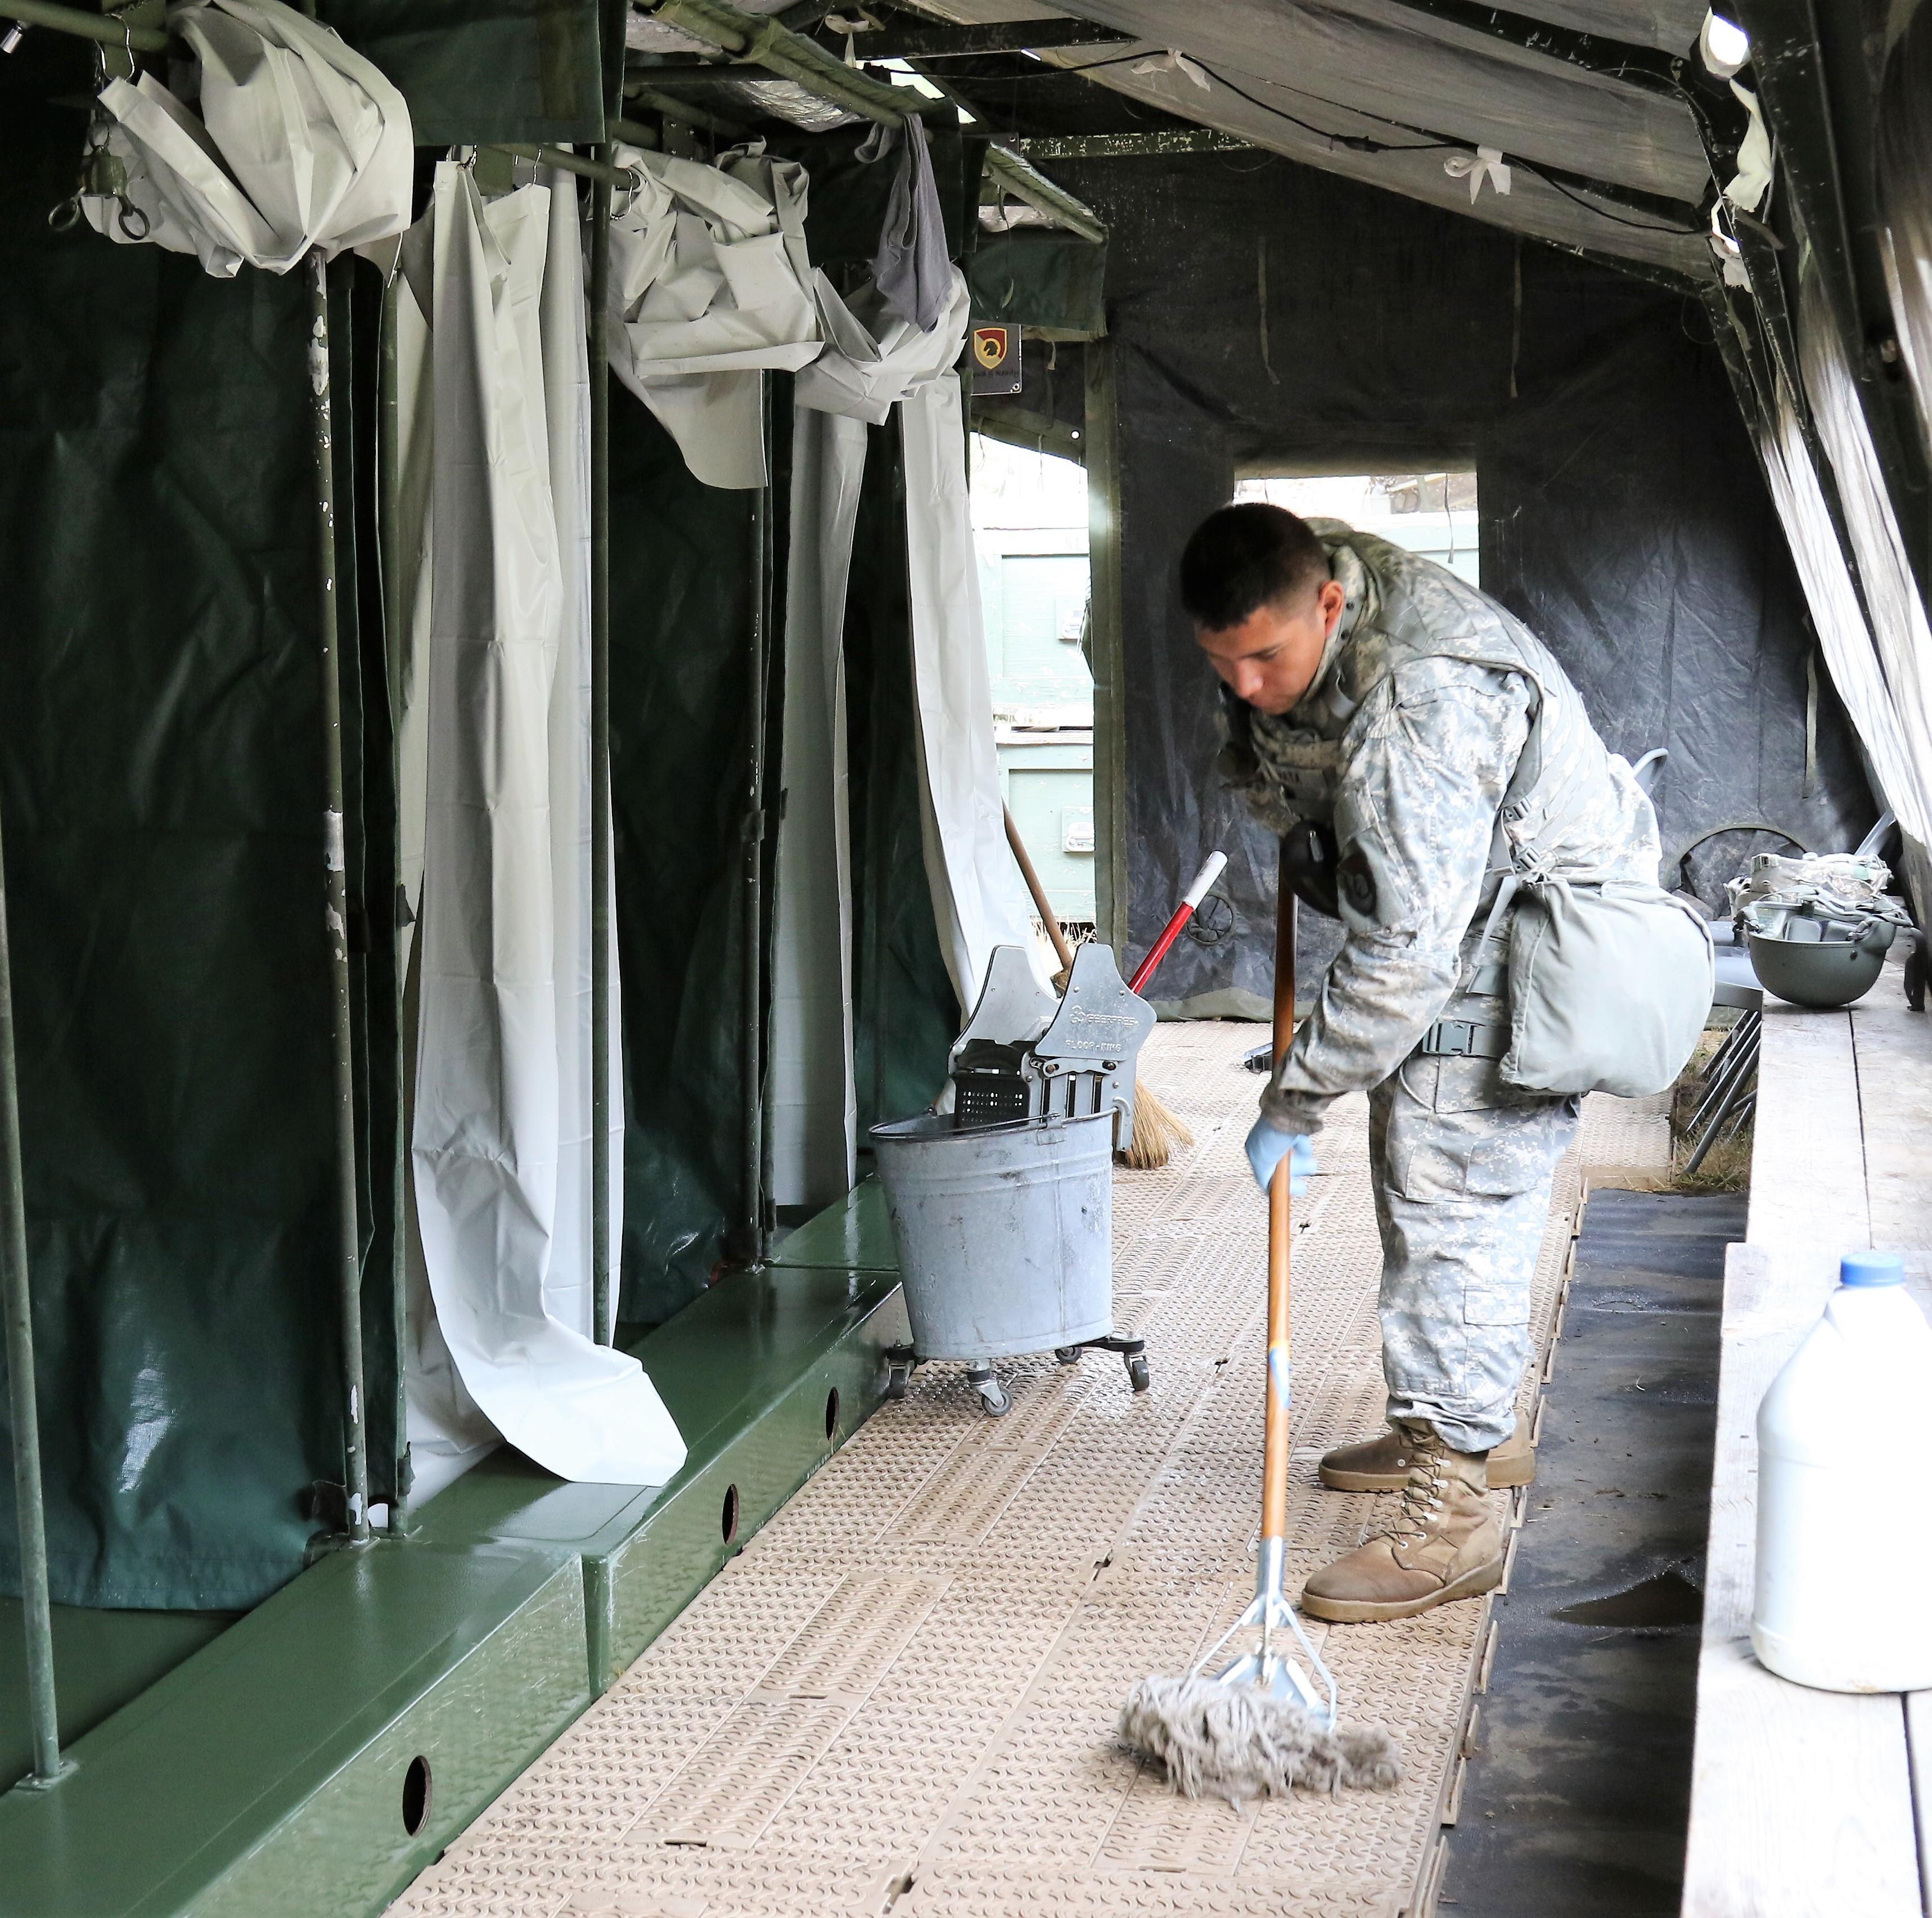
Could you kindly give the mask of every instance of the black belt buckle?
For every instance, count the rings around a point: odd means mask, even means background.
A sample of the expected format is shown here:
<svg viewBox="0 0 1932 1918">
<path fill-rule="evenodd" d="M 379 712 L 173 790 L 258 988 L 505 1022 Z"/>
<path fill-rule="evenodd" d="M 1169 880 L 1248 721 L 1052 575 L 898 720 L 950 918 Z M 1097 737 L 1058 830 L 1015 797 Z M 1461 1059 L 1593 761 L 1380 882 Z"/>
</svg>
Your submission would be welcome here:
<svg viewBox="0 0 1932 1918">
<path fill-rule="evenodd" d="M 1451 1057 L 1473 1057 L 1479 1028 L 1474 1022 L 1460 1020 L 1443 1020 L 1437 1022 L 1430 1030 L 1425 1045 L 1425 1051 L 1432 1055 Z"/>
</svg>

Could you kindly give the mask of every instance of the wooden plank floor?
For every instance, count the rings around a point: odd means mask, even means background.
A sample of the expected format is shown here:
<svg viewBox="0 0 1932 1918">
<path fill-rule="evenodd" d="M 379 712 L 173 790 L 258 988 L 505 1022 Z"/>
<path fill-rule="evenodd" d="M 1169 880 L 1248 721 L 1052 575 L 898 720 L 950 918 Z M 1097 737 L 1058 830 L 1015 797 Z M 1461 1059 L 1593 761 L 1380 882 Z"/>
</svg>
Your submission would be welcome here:
<svg viewBox="0 0 1932 1918">
<path fill-rule="evenodd" d="M 1683 1910 L 1686 1918 L 1925 1918 L 1932 1880 L 1932 1694 L 1854 1696 L 1816 1691 L 1775 1677 L 1756 1663 L 1748 1641 L 1755 1553 L 1757 1406 L 1765 1390 L 1820 1314 L 1843 1252 L 1869 1245 L 1903 1253 L 1919 1301 L 1932 1307 L 1932 1022 L 1905 1010 L 1895 971 L 1888 969 L 1864 1006 L 1827 1014 L 1766 1002 L 1748 1244 L 1732 1248 L 1728 1267 L 1692 1800 Z"/>
</svg>

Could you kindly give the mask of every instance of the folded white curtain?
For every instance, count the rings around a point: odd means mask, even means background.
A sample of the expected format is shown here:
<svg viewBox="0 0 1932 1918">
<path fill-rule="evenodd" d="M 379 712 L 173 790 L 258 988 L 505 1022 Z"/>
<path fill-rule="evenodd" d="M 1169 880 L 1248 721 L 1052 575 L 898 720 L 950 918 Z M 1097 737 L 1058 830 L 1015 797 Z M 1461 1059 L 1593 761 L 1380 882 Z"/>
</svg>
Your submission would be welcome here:
<svg viewBox="0 0 1932 1918">
<path fill-rule="evenodd" d="M 1856 380 L 1832 318 L 1814 259 L 1808 254 L 1801 270 L 1798 338 L 1802 373 L 1816 430 L 1832 467 L 1870 623 L 1869 629 L 1910 779 L 1895 769 L 1886 794 L 1907 831 L 1923 846 L 1932 822 L 1932 632 L 1878 464 Z"/>
<path fill-rule="evenodd" d="M 820 356 L 798 374 L 794 389 L 796 406 L 881 425 L 892 407 L 931 381 L 950 376 L 962 350 L 970 314 L 970 297 L 964 275 L 954 267 L 936 324 L 928 332 L 894 311 L 875 285 L 868 285 L 846 304 L 826 290 L 826 340 Z"/>
<path fill-rule="evenodd" d="M 1794 401 L 1780 382 L 1776 414 L 1760 442 L 1768 479 L 1833 682 L 1872 764 L 1886 803 L 1893 808 L 1906 832 L 1922 845 L 1928 843 L 1928 798 L 1907 746 L 1801 425 Z"/>
<path fill-rule="evenodd" d="M 860 420 L 797 407 L 794 418 L 782 732 L 784 803 L 778 830 L 769 1085 L 773 1202 L 781 1205 L 825 1205 L 849 1190 L 855 1178 L 857 1123 L 852 998 L 852 919 L 844 628 L 850 564 L 867 448 L 867 428 Z"/>
<path fill-rule="evenodd" d="M 802 167 L 745 149 L 723 155 L 716 167 L 620 146 L 617 163 L 635 169 L 641 183 L 610 222 L 609 353 L 612 369 L 671 433 L 694 476 L 712 487 L 748 490 L 768 483 L 762 426 L 762 374 L 767 370 L 796 371 L 816 357 L 824 336 L 819 304 L 823 281 L 808 260 L 803 233 L 807 184 Z"/>
<path fill-rule="evenodd" d="M 580 1481 L 658 1484 L 682 1464 L 685 1448 L 653 1387 L 635 1360 L 591 1338 L 589 1081 L 588 479 L 586 338 L 574 186 L 540 184 L 486 204 L 465 167 L 446 164 L 436 171 L 428 350 L 432 395 L 428 659 L 404 727 L 422 729 L 422 873 L 416 956 L 418 1027 L 412 1149 L 419 1243 L 436 1325 L 467 1398 L 502 1436 L 559 1475 Z M 612 1258 L 619 1238 L 621 1114 L 612 1112 Z M 613 1085 L 620 1046 L 613 1018 Z"/>
<path fill-rule="evenodd" d="M 1911 14 L 1890 50 L 1879 103 L 1875 152 L 1881 217 L 1878 231 L 1901 353 L 1917 399 L 1919 416 L 1928 448 L 1932 448 L 1932 9 L 1921 8 Z"/>
<path fill-rule="evenodd" d="M 1044 986 L 1028 901 L 1005 834 L 988 666 L 968 497 L 962 398 L 958 380 L 948 376 L 927 382 L 901 403 L 915 690 L 922 768 L 922 825 L 925 858 L 942 947 L 962 1010 L 974 1004 L 995 945 L 1019 945 Z"/>
<path fill-rule="evenodd" d="M 404 97 L 376 67 L 328 29 L 278 0 L 192 0 L 170 9 L 170 27 L 194 53 L 199 66 L 198 114 L 151 74 L 108 83 L 100 102 L 112 121 L 106 143 L 127 170 L 126 198 L 148 221 L 146 233 L 130 233 L 116 200 L 86 197 L 82 207 L 91 224 L 117 242 L 142 239 L 172 251 L 194 253 L 210 275 L 232 278 L 244 263 L 284 273 L 313 248 L 326 257 L 402 232 L 410 224 L 413 171 L 412 133 Z"/>
</svg>

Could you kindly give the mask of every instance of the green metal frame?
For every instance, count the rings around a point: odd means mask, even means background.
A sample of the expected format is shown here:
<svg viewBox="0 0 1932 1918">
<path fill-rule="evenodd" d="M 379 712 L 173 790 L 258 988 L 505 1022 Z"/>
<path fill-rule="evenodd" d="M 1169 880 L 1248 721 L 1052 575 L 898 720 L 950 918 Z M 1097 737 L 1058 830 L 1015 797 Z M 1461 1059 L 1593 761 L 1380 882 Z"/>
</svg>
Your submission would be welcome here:
<svg viewBox="0 0 1932 1918">
<path fill-rule="evenodd" d="M 950 107 L 950 100 L 932 101 L 853 71 L 819 44 L 787 29 L 778 19 L 748 14 L 721 0 L 660 0 L 656 17 L 747 62 L 791 80 L 814 95 L 862 118 L 890 126 L 902 125 L 909 116 Z M 1106 239 L 1105 228 L 1090 209 L 1042 175 L 1016 154 L 996 144 L 987 153 L 986 170 L 1001 189 L 1085 239 L 1100 242 Z M 719 69 L 648 68 L 650 86 L 661 89 L 716 82 Z"/>
<path fill-rule="evenodd" d="M 688 1445 L 686 1466 L 662 1489 L 565 1484 L 508 1451 L 486 1460 L 422 1509 L 413 1534 L 328 1556 L 77 1741 L 75 1770 L 57 1792 L 0 1796 L 0 1918 L 356 1918 L 377 1913 L 622 1672 L 878 1405 L 890 1349 L 909 1337 L 882 1195 L 869 1183 L 793 1235 L 770 1265 L 729 1277 L 632 1348 L 656 1382 Z M 427 1814 L 413 1832 L 403 1822 L 412 1766 L 420 1759 L 428 1772 Z"/>
<path fill-rule="evenodd" d="M 1130 937 L 1124 710 L 1122 699 L 1124 665 L 1120 534 L 1120 457 L 1114 347 L 1103 338 L 1086 348 L 1084 435 L 1089 506 L 1090 659 L 1094 683 L 1093 780 L 1096 842 L 1096 937 L 1123 952 Z"/>
<path fill-rule="evenodd" d="M 0 1289 L 4 1303 L 11 1448 L 21 1574 L 25 1658 L 34 1786 L 50 1787 L 68 1770 L 61 1757 L 38 1424 L 37 1390 L 27 1244 L 3 845 L 0 846 Z"/>
<path fill-rule="evenodd" d="M 1243 137 L 1211 128 L 1170 129 L 1138 133 L 1033 137 L 1012 141 L 1010 151 L 1026 161 L 1057 159 L 1087 160 L 1166 156 L 1202 152 L 1256 150 L 1252 142 Z"/>
<path fill-rule="evenodd" d="M 859 46 L 865 59 L 944 59 L 1074 47 L 1129 47 L 1141 44 L 1131 35 L 1099 23 L 1078 19 L 1046 17 L 972 26 L 893 26 L 864 36 Z"/>
<path fill-rule="evenodd" d="M 344 787 L 335 523 L 336 505 L 330 359 L 328 265 L 319 251 L 310 251 L 307 263 L 310 293 L 310 370 L 313 401 L 318 638 L 322 729 L 324 893 L 323 925 L 330 980 L 332 1083 L 334 1127 L 338 1283 L 347 1538 L 352 1545 L 365 1546 L 371 1539 L 362 1304 L 362 1268 L 344 825 Z"/>
<path fill-rule="evenodd" d="M 98 13 L 56 4 L 50 0 L 5 0 L 0 5 L 0 17 L 95 41 L 101 44 L 130 53 L 164 53 L 175 43 L 166 32 L 134 26 Z"/>
</svg>

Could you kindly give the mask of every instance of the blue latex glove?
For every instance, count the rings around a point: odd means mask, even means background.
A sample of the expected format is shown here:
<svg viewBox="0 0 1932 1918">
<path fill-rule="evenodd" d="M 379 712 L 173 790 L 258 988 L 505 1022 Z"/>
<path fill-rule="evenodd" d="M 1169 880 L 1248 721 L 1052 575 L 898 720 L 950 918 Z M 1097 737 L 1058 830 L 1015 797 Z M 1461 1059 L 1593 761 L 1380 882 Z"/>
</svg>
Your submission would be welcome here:
<svg viewBox="0 0 1932 1918">
<path fill-rule="evenodd" d="M 1305 1195 L 1307 1180 L 1318 1169 L 1309 1136 L 1280 1130 L 1264 1116 L 1258 1119 L 1246 1139 L 1246 1152 L 1257 1181 L 1264 1195 L 1268 1191 L 1275 1169 L 1283 1157 L 1288 1157 L 1291 1196 L 1298 1199 Z"/>
</svg>

